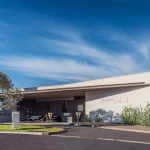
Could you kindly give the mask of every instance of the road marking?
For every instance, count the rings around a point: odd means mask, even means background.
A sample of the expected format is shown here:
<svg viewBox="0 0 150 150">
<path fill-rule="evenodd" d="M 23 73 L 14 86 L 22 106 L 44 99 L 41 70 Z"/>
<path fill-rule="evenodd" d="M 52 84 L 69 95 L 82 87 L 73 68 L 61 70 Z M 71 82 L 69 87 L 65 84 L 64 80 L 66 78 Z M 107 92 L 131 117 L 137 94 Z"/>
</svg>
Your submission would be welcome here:
<svg viewBox="0 0 150 150">
<path fill-rule="evenodd" d="M 78 136 L 72 136 L 60 135 L 54 134 L 56 135 L 50 135 L 53 136 L 61 137 L 68 138 L 82 138 Z"/>
<path fill-rule="evenodd" d="M 70 138 L 85 139 L 90 139 L 94 140 L 94 139 L 106 141 L 121 142 L 127 143 L 142 144 L 150 145 L 150 142 L 137 141 L 131 140 L 116 139 L 110 138 L 100 138 L 86 137 L 75 136 L 63 135 L 50 135 L 55 137 Z"/>
<path fill-rule="evenodd" d="M 141 144 L 145 144 L 150 145 L 150 142 L 137 141 L 131 140 L 126 140 L 118 139 L 114 139 L 100 138 L 96 138 L 100 140 L 111 141 L 121 142 L 128 143 Z"/>
<path fill-rule="evenodd" d="M 56 135 L 50 135 L 52 136 L 59 137 L 68 138 L 72 138 L 85 139 L 95 139 L 91 137 L 86 137 L 74 136 L 63 135 L 59 135 L 55 134 Z"/>
</svg>

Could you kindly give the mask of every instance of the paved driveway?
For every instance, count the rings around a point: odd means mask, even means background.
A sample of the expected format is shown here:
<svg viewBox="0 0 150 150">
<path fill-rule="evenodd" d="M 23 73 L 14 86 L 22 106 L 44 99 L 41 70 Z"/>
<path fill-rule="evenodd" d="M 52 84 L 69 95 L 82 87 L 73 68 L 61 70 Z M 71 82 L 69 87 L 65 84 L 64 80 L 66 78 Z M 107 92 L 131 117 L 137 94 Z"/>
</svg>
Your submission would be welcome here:
<svg viewBox="0 0 150 150">
<path fill-rule="evenodd" d="M 68 136 L 74 136 L 85 137 L 102 138 L 115 139 L 128 140 L 137 141 L 150 142 L 150 134 L 140 133 L 131 132 L 123 131 L 112 130 L 108 129 L 96 128 L 87 127 L 83 127 L 77 128 L 79 127 L 73 128 L 75 127 L 72 127 L 68 128 L 68 130 L 69 132 L 64 133 L 63 135 Z"/>
<path fill-rule="evenodd" d="M 117 131 L 101 129 L 93 128 L 71 128 L 70 127 L 69 132 L 59 135 L 48 136 L 25 135 L 2 134 L 0 134 L 0 150 L 150 150 L 150 135 L 148 134 L 136 133 Z"/>
</svg>

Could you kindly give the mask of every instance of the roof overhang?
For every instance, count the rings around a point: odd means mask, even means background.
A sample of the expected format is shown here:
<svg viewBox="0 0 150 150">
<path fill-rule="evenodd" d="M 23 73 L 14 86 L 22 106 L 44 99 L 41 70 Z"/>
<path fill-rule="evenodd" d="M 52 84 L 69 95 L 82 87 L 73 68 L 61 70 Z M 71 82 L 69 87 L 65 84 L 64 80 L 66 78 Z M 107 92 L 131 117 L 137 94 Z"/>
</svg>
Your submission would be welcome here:
<svg viewBox="0 0 150 150">
<path fill-rule="evenodd" d="M 87 92 L 99 90 L 105 90 L 113 88 L 122 88 L 135 87 L 150 86 L 150 84 L 148 84 L 144 82 L 137 82 L 135 83 L 130 83 L 116 84 L 104 85 L 88 86 L 83 86 L 77 87 L 79 86 L 73 87 L 61 88 L 61 86 L 53 89 L 37 90 L 28 90 L 22 91 L 23 95 L 24 95 L 24 99 L 39 99 L 44 98 L 42 99 L 47 98 L 67 97 L 80 96 L 84 96 L 85 94 L 85 92 Z"/>
</svg>

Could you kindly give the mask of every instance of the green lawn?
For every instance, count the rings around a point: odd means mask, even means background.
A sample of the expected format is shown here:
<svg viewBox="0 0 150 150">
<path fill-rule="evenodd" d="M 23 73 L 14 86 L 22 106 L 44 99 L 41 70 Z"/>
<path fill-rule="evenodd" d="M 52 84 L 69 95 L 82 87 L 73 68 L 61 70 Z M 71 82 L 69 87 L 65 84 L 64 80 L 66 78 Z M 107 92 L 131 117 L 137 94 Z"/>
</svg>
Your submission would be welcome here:
<svg viewBox="0 0 150 150">
<path fill-rule="evenodd" d="M 16 132 L 14 131 L 21 132 L 51 132 L 52 133 L 61 131 L 65 130 L 63 128 L 49 127 L 43 126 L 31 125 L 27 125 L 21 124 L 19 128 L 20 129 L 12 129 L 12 128 L 11 124 L 0 124 L 0 131 L 9 131 Z"/>
</svg>

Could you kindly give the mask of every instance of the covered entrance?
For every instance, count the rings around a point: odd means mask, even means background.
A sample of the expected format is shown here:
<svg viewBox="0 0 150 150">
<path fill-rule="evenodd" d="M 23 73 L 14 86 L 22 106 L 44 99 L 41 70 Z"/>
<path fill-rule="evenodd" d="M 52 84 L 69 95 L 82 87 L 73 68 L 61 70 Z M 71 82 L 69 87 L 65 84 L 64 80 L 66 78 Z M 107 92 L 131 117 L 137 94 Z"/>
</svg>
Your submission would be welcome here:
<svg viewBox="0 0 150 150">
<path fill-rule="evenodd" d="M 71 117 L 72 117 L 72 121 L 76 121 L 76 117 L 75 113 L 79 111 L 80 111 L 82 115 L 81 116 L 83 117 L 85 113 L 85 92 L 83 91 L 59 91 L 55 92 L 45 91 L 33 91 L 29 90 L 31 91 L 26 91 L 26 93 L 24 93 L 24 99 L 18 105 L 18 109 L 21 113 L 22 114 L 24 119 L 22 120 L 28 120 L 27 117 L 30 116 L 34 116 L 34 118 L 38 120 L 36 117 L 36 115 L 40 119 L 44 118 L 47 113 L 49 112 L 53 113 L 53 118 L 52 116 L 53 121 L 62 122 L 66 122 L 67 120 L 65 119 L 67 115 Z"/>
</svg>

